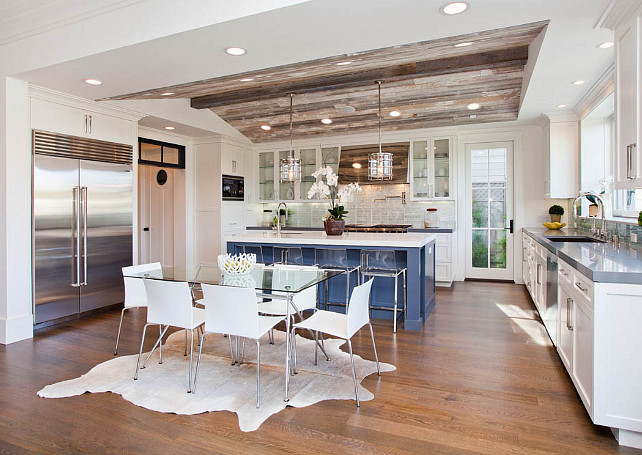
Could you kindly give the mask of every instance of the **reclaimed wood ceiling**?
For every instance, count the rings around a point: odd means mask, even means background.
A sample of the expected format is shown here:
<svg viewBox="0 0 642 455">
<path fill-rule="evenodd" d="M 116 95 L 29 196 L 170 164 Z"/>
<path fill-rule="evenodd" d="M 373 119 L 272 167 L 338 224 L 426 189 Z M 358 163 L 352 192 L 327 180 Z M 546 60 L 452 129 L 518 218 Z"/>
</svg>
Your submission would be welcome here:
<svg viewBox="0 0 642 455">
<path fill-rule="evenodd" d="M 529 45 L 546 28 L 548 21 L 535 23 L 447 38 L 403 45 L 282 66 L 145 91 L 111 98 L 116 99 L 190 98 L 192 108 L 210 109 L 254 142 L 280 141 L 289 138 L 289 93 L 294 93 L 294 138 L 301 138 L 316 135 L 370 131 L 378 129 L 377 80 L 382 80 L 382 127 L 384 131 L 512 120 L 517 119 L 523 90 L 524 69 L 529 57 Z M 474 111 L 466 109 L 469 103 L 480 103 L 481 109 Z M 393 118 L 388 114 L 394 110 L 401 112 L 401 116 Z M 319 121 L 326 117 L 334 122 L 327 126 Z M 260 125 L 271 125 L 271 131 L 262 130 Z M 472 43 L 466 46 L 455 46 L 460 43 Z M 348 60 L 351 64 L 337 65 Z M 172 91 L 170 96 L 160 95 Z"/>
</svg>

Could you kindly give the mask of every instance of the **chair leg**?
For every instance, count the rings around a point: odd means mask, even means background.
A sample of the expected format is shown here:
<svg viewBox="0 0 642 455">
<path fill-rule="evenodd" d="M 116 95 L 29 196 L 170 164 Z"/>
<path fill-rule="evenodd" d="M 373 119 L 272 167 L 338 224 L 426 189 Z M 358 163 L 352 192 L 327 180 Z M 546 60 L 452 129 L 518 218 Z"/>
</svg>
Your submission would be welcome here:
<svg viewBox="0 0 642 455">
<path fill-rule="evenodd" d="M 318 364 L 318 331 L 314 331 L 315 350 L 315 356 L 314 365 L 317 366 Z"/>
<path fill-rule="evenodd" d="M 274 333 L 272 328 L 270 331 L 268 331 L 269 344 L 274 345 Z"/>
<path fill-rule="evenodd" d="M 229 341 L 230 351 L 231 356 L 232 366 L 236 364 L 236 360 L 234 354 L 232 342 L 232 336 L 229 335 L 227 336 Z"/>
<path fill-rule="evenodd" d="M 360 404 L 358 394 L 358 384 L 357 384 L 355 368 L 354 364 L 352 347 L 351 342 L 350 340 L 347 340 L 348 342 L 349 351 L 351 360 L 352 372 L 354 385 L 356 402 L 357 407 L 360 407 Z"/>
<path fill-rule="evenodd" d="M 138 376 L 139 369 L 141 357 L 142 357 L 143 346 L 145 337 L 146 330 L 149 324 L 145 324 L 143 330 L 141 342 L 137 364 L 134 377 L 134 380 L 137 380 Z"/>
<path fill-rule="evenodd" d="M 201 335 L 199 345 L 199 349 L 196 368 L 194 378 L 192 390 L 192 394 L 195 394 L 198 375 L 200 363 L 201 359 L 202 349 L 205 339 L 205 334 L 204 331 Z"/>
<path fill-rule="evenodd" d="M 239 363 L 240 365 L 244 364 L 244 360 L 245 346 L 246 338 L 243 338 L 241 352 L 240 363 Z"/>
<path fill-rule="evenodd" d="M 190 331 L 191 336 L 190 339 L 190 355 L 189 370 L 188 389 L 187 393 L 191 393 L 192 389 L 192 378 L 193 356 L 193 350 L 194 344 L 193 346 L 194 336 L 194 331 L 192 328 Z"/>
<path fill-rule="evenodd" d="M 393 333 L 397 333 L 397 318 L 398 296 L 398 275 L 395 275 L 394 280 L 395 280 L 394 287 L 394 305 L 393 324 Z"/>
<path fill-rule="evenodd" d="M 162 364 L 162 337 L 163 335 L 162 324 L 159 324 L 159 364 Z"/>
<path fill-rule="evenodd" d="M 369 327 L 374 351 L 377 368 L 378 375 L 381 376 L 380 367 L 375 342 L 372 325 L 369 321 L 368 323 Z"/>
<path fill-rule="evenodd" d="M 256 361 L 257 369 L 257 396 L 256 407 L 259 408 L 260 406 L 260 342 L 257 338 L 256 342 L 257 346 L 257 363 Z"/>
<path fill-rule="evenodd" d="M 297 356 L 296 339 L 296 335 L 294 330 L 292 330 L 291 333 L 292 339 L 291 344 L 293 348 L 293 360 L 292 362 L 293 366 L 294 374 L 298 374 L 297 365 Z"/>
<path fill-rule="evenodd" d="M 127 309 L 128 308 L 123 308 L 121 312 L 120 320 L 117 337 L 115 350 L 114 352 L 114 356 L 118 355 L 117 354 L 118 347 L 120 335 L 121 335 L 121 331 L 124 314 Z"/>
<path fill-rule="evenodd" d="M 156 349 L 159 345 L 162 346 L 162 338 L 165 334 L 169 327 L 169 326 L 170 325 L 166 326 L 164 332 L 163 330 L 159 337 L 156 341 L 153 347 L 150 351 L 148 355 L 145 359 L 140 369 L 144 369 L 145 368 L 147 363 Z"/>
<path fill-rule="evenodd" d="M 187 356 L 187 329 L 185 329 L 185 343 L 184 356 Z"/>
</svg>

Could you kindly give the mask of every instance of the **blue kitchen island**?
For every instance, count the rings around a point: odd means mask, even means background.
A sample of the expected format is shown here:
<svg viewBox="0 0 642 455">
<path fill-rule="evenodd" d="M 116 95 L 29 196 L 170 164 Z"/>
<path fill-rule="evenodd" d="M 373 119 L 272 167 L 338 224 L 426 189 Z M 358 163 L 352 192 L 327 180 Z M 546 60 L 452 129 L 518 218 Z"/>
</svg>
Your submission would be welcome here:
<svg viewBox="0 0 642 455">
<path fill-rule="evenodd" d="M 274 247 L 301 247 L 303 254 L 303 264 L 314 265 L 316 248 L 338 248 L 347 250 L 348 258 L 348 265 L 354 267 L 360 265 L 361 250 L 394 250 L 398 268 L 407 267 L 407 310 L 403 320 L 403 328 L 407 330 L 420 330 L 434 307 L 435 303 L 435 236 L 431 234 L 419 233 L 392 234 L 388 233 L 346 233 L 341 236 L 328 236 L 323 232 L 312 231 L 304 232 L 283 232 L 279 235 L 273 232 L 262 232 L 258 231 L 227 238 L 227 252 L 234 254 L 242 250 L 242 245 L 261 245 L 265 263 L 277 262 L 281 258 L 273 256 Z M 385 310 L 394 306 L 394 279 L 376 276 L 371 295 L 371 307 L 376 308 L 371 311 L 372 318 L 393 319 L 393 312 Z M 340 304 L 345 302 L 346 288 L 346 279 L 344 274 L 331 279 L 327 284 L 327 288 L 320 292 L 320 302 L 323 306 L 326 293 L 329 304 L 329 309 L 342 312 L 346 310 Z M 403 286 L 400 280 L 398 288 L 398 307 L 403 309 Z M 356 285 L 356 277 L 354 273 L 350 286 Z"/>
</svg>

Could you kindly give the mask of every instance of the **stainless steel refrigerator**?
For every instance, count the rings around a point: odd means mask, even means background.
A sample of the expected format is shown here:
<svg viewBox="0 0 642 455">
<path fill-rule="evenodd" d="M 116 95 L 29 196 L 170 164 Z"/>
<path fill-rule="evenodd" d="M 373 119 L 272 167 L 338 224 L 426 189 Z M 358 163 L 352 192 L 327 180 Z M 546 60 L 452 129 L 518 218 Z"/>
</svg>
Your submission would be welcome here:
<svg viewBox="0 0 642 455">
<path fill-rule="evenodd" d="M 39 131 L 33 131 L 33 218 L 34 324 L 76 315 L 88 311 L 122 302 L 124 298 L 121 267 L 132 264 L 133 204 L 132 146 Z"/>
</svg>

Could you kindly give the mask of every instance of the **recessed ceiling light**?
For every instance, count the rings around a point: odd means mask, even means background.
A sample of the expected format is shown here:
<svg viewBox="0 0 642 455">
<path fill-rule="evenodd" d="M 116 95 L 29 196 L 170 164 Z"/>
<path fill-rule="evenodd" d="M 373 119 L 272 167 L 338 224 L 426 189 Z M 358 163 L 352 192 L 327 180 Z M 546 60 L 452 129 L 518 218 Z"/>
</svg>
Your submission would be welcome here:
<svg viewBox="0 0 642 455">
<path fill-rule="evenodd" d="M 453 2 L 446 4 L 441 7 L 439 11 L 443 14 L 450 15 L 454 15 L 462 13 L 469 9 L 470 4 L 466 2 L 459 1 L 457 2 Z"/>
<path fill-rule="evenodd" d="M 261 129 L 265 131 L 267 131 L 271 130 L 271 126 L 269 125 L 261 125 Z"/>
<path fill-rule="evenodd" d="M 173 92 L 165 92 L 160 94 L 162 95 L 160 96 L 168 96 L 176 94 Z"/>
<path fill-rule="evenodd" d="M 168 130 L 175 130 L 175 127 L 171 126 L 166 126 L 165 129 Z"/>
<path fill-rule="evenodd" d="M 359 163 L 353 163 L 352 166 L 353 168 L 358 169 L 362 168 L 362 165 Z"/>
<path fill-rule="evenodd" d="M 336 63 L 337 66 L 343 66 L 348 65 L 352 63 L 352 61 L 344 61 Z"/>
<path fill-rule="evenodd" d="M 328 118 L 323 118 L 325 119 L 321 119 L 321 123 L 328 125 L 333 123 L 332 119 Z"/>
<path fill-rule="evenodd" d="M 91 85 L 101 85 L 102 83 L 102 81 L 95 79 L 85 79 L 84 82 Z"/>
<path fill-rule="evenodd" d="M 470 114 L 470 119 L 476 119 L 477 117 L 477 115 L 475 114 Z"/>
<path fill-rule="evenodd" d="M 249 78 L 243 78 L 239 80 L 242 82 L 249 82 L 254 80 L 254 78 L 248 77 Z"/>
<path fill-rule="evenodd" d="M 467 105 L 467 109 L 472 110 L 477 110 L 481 107 L 479 103 L 471 103 Z"/>
<path fill-rule="evenodd" d="M 392 117 L 398 117 L 402 114 L 398 111 L 391 111 L 389 115 Z"/>
<path fill-rule="evenodd" d="M 567 107 L 567 104 L 559 104 L 555 106 L 558 108 L 563 108 Z"/>
<path fill-rule="evenodd" d="M 247 52 L 246 49 L 239 47 L 229 47 L 225 49 L 225 52 L 230 55 L 236 56 L 240 56 L 243 55 Z"/>
<path fill-rule="evenodd" d="M 469 46 L 473 44 L 472 42 L 461 42 L 456 44 L 455 43 L 454 47 L 465 47 Z"/>
<path fill-rule="evenodd" d="M 572 82 L 572 85 L 581 85 L 585 83 L 585 81 L 583 80 L 577 80 Z"/>
<path fill-rule="evenodd" d="M 610 48 L 614 46 L 614 42 L 610 41 L 608 41 L 606 42 L 600 43 L 597 47 L 601 49 L 605 49 Z"/>
<path fill-rule="evenodd" d="M 350 114 L 355 112 L 357 110 L 352 106 L 347 105 L 340 108 L 341 112 L 345 114 Z"/>
</svg>

